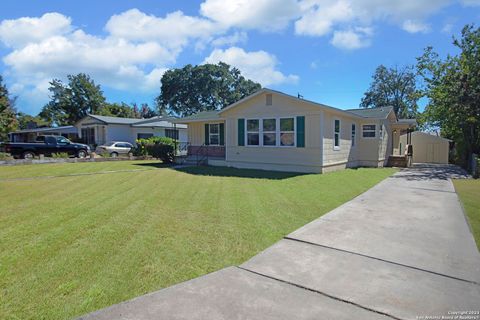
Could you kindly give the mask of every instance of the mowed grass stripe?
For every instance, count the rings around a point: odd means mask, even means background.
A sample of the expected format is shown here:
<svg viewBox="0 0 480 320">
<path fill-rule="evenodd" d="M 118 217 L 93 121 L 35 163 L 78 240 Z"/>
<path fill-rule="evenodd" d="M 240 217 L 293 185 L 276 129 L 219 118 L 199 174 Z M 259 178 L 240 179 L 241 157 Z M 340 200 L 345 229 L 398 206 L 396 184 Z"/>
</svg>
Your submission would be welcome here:
<svg viewBox="0 0 480 320">
<path fill-rule="evenodd" d="M 200 168 L 181 171 L 166 168 L 147 172 L 134 172 L 50 179 L 48 186 L 43 186 L 42 181 L 20 181 L 0 182 L 0 197 L 1 204 L 7 203 L 8 213 L 0 208 L 0 319 L 66 319 L 229 266 L 239 264 L 280 239 L 285 235 L 357 195 L 395 171 L 391 169 L 368 169 L 350 170 L 322 175 L 291 175 L 219 168 Z"/>
</svg>

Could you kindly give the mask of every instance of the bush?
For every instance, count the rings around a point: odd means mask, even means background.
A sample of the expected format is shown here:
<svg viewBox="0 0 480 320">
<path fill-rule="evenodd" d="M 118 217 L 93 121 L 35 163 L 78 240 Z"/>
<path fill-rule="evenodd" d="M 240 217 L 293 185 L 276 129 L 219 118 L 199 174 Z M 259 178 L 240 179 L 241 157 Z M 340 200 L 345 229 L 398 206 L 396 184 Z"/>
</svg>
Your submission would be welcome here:
<svg viewBox="0 0 480 320">
<path fill-rule="evenodd" d="M 171 163 L 174 161 L 175 151 L 175 142 L 173 139 L 165 137 L 153 137 L 146 139 L 139 139 L 136 141 L 137 147 L 133 151 L 134 155 L 139 156 L 147 156 L 149 155 L 153 157 L 161 160 L 165 163 Z"/>
<path fill-rule="evenodd" d="M 14 158 L 8 153 L 2 152 L 1 152 L 0 153 L 0 161 L 10 160 Z"/>
<path fill-rule="evenodd" d="M 52 153 L 52 158 L 58 159 L 63 158 L 69 158 L 69 154 L 65 152 L 61 153 L 63 152 L 59 153 Z"/>
</svg>

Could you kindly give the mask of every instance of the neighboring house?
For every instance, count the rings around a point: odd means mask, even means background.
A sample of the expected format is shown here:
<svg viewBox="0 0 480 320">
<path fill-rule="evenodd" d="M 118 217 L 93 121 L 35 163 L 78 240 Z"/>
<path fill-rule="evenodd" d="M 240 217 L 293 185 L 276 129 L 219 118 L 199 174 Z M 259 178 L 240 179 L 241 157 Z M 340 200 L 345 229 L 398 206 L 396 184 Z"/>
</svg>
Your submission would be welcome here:
<svg viewBox="0 0 480 320">
<path fill-rule="evenodd" d="M 148 119 L 141 119 L 127 118 L 93 115 L 91 114 L 78 121 L 75 125 L 83 142 L 90 145 L 98 145 L 106 143 L 108 141 L 121 141 L 135 144 L 137 139 L 147 138 L 155 136 L 168 137 L 184 142 L 187 142 L 187 126 L 183 124 L 179 124 L 171 123 L 175 118 L 167 117 L 155 117 Z"/>
<path fill-rule="evenodd" d="M 416 131 L 411 134 L 411 143 L 409 143 L 413 145 L 413 162 L 418 163 L 431 163 L 448 164 L 449 156 L 450 144 L 450 140 L 443 138 L 439 136 L 419 131 Z M 407 135 L 402 135 L 400 138 L 400 144 L 404 147 L 407 143 Z"/>
<path fill-rule="evenodd" d="M 9 133 L 9 140 L 12 142 L 35 142 L 38 135 L 59 135 L 75 141 L 78 137 L 77 128 L 73 126 L 61 126 L 59 127 L 49 127 L 35 128 L 20 130 L 13 132 Z"/>
<path fill-rule="evenodd" d="M 208 164 L 260 169 L 303 172 L 324 172 L 351 167 L 367 166 L 374 167 L 385 166 L 390 155 L 403 153 L 399 145 L 399 136 L 416 126 L 415 120 L 398 120 L 392 107 L 366 109 L 342 110 L 306 100 L 268 89 L 263 89 L 219 111 L 202 112 L 192 116 L 176 120 L 177 123 L 188 124 L 188 153 L 193 157 L 205 157 Z"/>
</svg>

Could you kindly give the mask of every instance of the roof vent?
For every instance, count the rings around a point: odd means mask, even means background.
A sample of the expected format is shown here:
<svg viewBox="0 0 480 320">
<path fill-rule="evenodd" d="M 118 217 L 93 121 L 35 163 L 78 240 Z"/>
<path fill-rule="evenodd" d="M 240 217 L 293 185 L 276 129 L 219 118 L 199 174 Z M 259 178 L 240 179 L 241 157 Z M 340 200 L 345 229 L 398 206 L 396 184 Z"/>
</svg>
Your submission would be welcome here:
<svg viewBox="0 0 480 320">
<path fill-rule="evenodd" d="M 267 106 L 271 106 L 273 101 L 272 94 L 266 94 L 266 104 Z"/>
</svg>

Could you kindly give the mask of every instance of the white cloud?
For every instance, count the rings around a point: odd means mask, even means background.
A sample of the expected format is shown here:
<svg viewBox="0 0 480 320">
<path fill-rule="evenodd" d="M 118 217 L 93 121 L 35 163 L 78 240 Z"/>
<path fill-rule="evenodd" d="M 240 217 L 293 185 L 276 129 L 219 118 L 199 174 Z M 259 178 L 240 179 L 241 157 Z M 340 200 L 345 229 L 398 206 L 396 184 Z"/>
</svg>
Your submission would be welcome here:
<svg viewBox="0 0 480 320">
<path fill-rule="evenodd" d="M 264 51 L 247 52 L 240 48 L 236 47 L 232 47 L 225 50 L 220 49 L 216 49 L 205 59 L 203 63 L 217 63 L 221 61 L 238 68 L 245 77 L 260 83 L 264 86 L 286 83 L 294 83 L 298 82 L 299 78 L 297 75 L 285 75 L 281 72 L 277 70 L 278 62 L 275 56 Z"/>
<path fill-rule="evenodd" d="M 306 11 L 300 19 L 295 22 L 295 32 L 300 35 L 321 36 L 325 35 L 331 32 L 333 27 L 336 23 L 345 22 L 351 20 L 354 16 L 351 6 L 347 1 L 339 1 L 331 4 L 323 3 L 315 3 L 310 6 L 304 3 L 304 10 Z"/>
<path fill-rule="evenodd" d="M 212 36 L 224 32 L 224 28 L 217 24 L 209 20 L 185 15 L 180 11 L 173 12 L 168 14 L 163 18 L 145 14 L 137 9 L 131 9 L 120 14 L 112 16 L 107 23 L 105 29 L 114 37 L 135 41 L 154 41 L 166 47 L 177 50 L 181 50 L 191 39 L 208 39 Z"/>
<path fill-rule="evenodd" d="M 3 20 L 0 24 L 0 41 L 10 47 L 17 48 L 21 47 L 29 43 L 43 40 L 53 36 L 62 35 L 67 33 L 72 30 L 71 19 L 61 14 L 53 12 L 55 13 L 45 13 L 41 18 L 24 17 L 13 20 Z"/>
<path fill-rule="evenodd" d="M 236 32 L 231 35 L 220 37 L 216 39 L 211 42 L 213 46 L 218 47 L 225 46 L 229 46 L 241 43 L 245 43 L 248 39 L 248 36 L 246 32 Z"/>
<path fill-rule="evenodd" d="M 161 77 L 164 71 L 174 64 L 179 54 L 189 45 L 196 47 L 209 42 L 215 37 L 225 32 L 218 24 L 204 18 L 187 16 L 179 11 L 168 14 L 164 17 L 148 15 L 136 9 L 132 9 L 111 17 L 105 27 L 107 36 L 97 36 L 85 33 L 82 29 L 75 30 L 71 23 L 71 18 L 58 13 L 48 13 L 38 18 L 21 18 L 14 20 L 5 20 L 0 23 L 0 41 L 13 48 L 3 59 L 11 84 L 17 94 L 29 104 L 35 100 L 41 104 L 48 100 L 48 82 L 54 78 L 65 79 L 67 74 L 87 73 L 98 83 L 106 87 L 133 92 L 155 93 L 159 90 Z"/>
<path fill-rule="evenodd" d="M 334 32 L 333 37 L 331 41 L 331 44 L 338 48 L 342 49 L 351 50 L 358 49 L 370 46 L 371 42 L 370 38 L 374 32 L 369 28 L 360 28 L 356 27 L 358 28 L 348 30 L 336 31 Z"/>
<path fill-rule="evenodd" d="M 402 26 L 403 30 L 404 30 L 410 33 L 417 33 L 422 32 L 420 33 L 425 33 L 429 32 L 431 28 L 430 27 L 429 25 L 422 22 L 410 20 L 405 20 L 407 21 L 404 21 Z"/>
<path fill-rule="evenodd" d="M 461 0 L 461 3 L 465 6 L 480 6 L 480 0 Z"/>
<path fill-rule="evenodd" d="M 302 15 L 295 23 L 295 32 L 300 35 L 323 36 L 333 33 L 332 43 L 341 44 L 342 47 L 358 48 L 364 47 L 367 42 L 363 34 L 349 30 L 353 28 L 364 27 L 372 27 L 375 23 L 380 21 L 392 23 L 400 26 L 405 30 L 409 32 L 425 32 L 429 31 L 429 25 L 422 21 L 439 10 L 452 3 L 453 0 L 411 0 L 395 1 L 373 0 L 301 0 L 300 4 Z M 474 2 L 479 0 L 462 0 Z"/>
<path fill-rule="evenodd" d="M 297 0 L 205 0 L 201 5 L 200 11 L 202 15 L 211 19 L 226 27 L 237 27 L 245 29 L 258 29 L 264 31 L 276 31 L 284 29 L 293 19 L 298 17 L 300 12 Z"/>
</svg>

